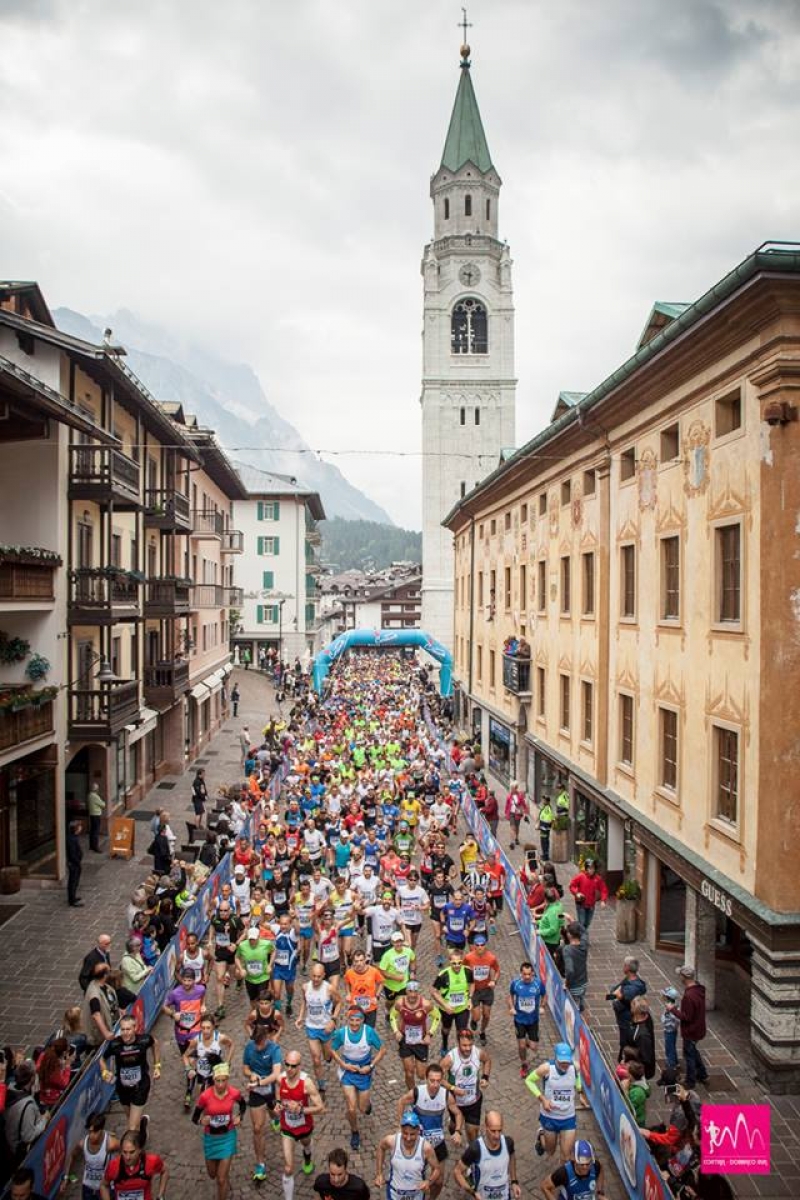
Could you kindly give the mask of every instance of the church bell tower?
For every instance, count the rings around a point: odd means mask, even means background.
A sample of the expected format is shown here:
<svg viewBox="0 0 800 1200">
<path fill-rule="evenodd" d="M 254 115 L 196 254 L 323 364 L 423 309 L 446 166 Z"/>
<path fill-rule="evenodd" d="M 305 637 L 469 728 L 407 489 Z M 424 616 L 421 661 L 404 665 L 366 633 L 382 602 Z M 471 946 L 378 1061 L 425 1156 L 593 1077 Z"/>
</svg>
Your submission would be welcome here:
<svg viewBox="0 0 800 1200">
<path fill-rule="evenodd" d="M 433 239 L 425 247 L 422 265 L 424 286 L 423 369 L 421 398 L 423 451 L 422 628 L 452 650 L 454 618 L 454 558 L 451 533 L 440 524 L 452 507 L 498 465 L 502 449 L 515 445 L 514 313 L 511 260 L 508 245 L 498 238 L 500 178 L 492 162 L 471 78 L 470 46 L 461 46 L 460 78 L 440 165 L 430 182 L 434 214 Z"/>
</svg>

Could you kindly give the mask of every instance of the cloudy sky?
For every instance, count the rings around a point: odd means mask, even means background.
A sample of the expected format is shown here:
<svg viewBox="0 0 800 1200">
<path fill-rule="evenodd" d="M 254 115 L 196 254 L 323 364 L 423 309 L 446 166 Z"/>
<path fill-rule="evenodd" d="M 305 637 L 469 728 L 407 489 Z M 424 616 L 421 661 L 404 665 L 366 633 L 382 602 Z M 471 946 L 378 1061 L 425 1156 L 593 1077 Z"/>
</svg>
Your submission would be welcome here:
<svg viewBox="0 0 800 1200">
<path fill-rule="evenodd" d="M 460 6 L 445 0 L 93 0 L 0 0 L 0 277 L 38 279 L 50 303 L 100 313 L 123 306 L 255 367 L 272 402 L 357 483 L 404 525 L 419 527 L 421 253 L 433 227 L 428 182 L 439 161 L 457 83 Z M 800 2 L 791 0 L 474 0 L 469 7 L 474 81 L 494 162 L 504 179 L 499 220 L 515 261 L 519 443 L 545 424 L 559 388 L 589 390 L 631 353 L 653 299 L 693 300 L 765 239 L 800 239 Z"/>
</svg>

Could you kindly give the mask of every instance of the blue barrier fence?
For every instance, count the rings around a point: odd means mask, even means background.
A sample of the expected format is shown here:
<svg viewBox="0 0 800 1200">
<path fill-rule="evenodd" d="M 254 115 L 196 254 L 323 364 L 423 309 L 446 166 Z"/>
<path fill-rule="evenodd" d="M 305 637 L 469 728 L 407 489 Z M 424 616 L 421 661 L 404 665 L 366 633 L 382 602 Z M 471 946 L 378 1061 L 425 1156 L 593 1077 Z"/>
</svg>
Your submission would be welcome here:
<svg viewBox="0 0 800 1200">
<path fill-rule="evenodd" d="M 43 1133 L 32 1147 L 23 1164 L 34 1171 L 34 1192 L 48 1200 L 53 1200 L 59 1189 L 66 1165 L 75 1146 L 84 1136 L 87 1116 L 109 1107 L 116 1085 L 103 1083 L 99 1059 L 105 1047 L 101 1047 L 66 1096 Z M 227 854 L 200 890 L 194 903 L 185 913 L 175 935 L 160 956 L 154 971 L 145 982 L 129 1010 L 136 1018 L 139 1032 L 148 1032 L 158 1020 L 168 993 L 174 985 L 176 967 L 189 933 L 196 933 L 201 939 L 206 933 L 219 889 L 231 877 L 231 855 Z M 271 780 L 270 791 L 274 797 L 279 791 L 285 771 Z M 246 833 L 251 832 L 249 820 Z"/>
</svg>

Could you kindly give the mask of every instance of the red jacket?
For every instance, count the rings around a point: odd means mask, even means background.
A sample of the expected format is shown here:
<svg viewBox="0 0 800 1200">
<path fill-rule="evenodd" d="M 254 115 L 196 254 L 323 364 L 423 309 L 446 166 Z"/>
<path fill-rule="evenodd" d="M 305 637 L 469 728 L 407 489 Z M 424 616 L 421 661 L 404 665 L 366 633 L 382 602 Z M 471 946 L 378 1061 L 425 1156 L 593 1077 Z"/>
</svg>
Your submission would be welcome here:
<svg viewBox="0 0 800 1200">
<path fill-rule="evenodd" d="M 529 807 L 528 802 L 523 793 L 519 791 L 510 791 L 506 799 L 505 808 L 505 815 L 507 819 L 511 816 L 512 810 L 512 797 L 515 797 L 517 801 L 516 810 L 516 815 L 520 817 L 529 815 Z"/>
<path fill-rule="evenodd" d="M 675 1009 L 680 1019 L 681 1034 L 683 1038 L 695 1042 L 702 1040 L 706 1035 L 706 1011 L 705 990 L 704 986 L 697 983 L 693 983 L 686 987 L 681 1002 Z"/>
<path fill-rule="evenodd" d="M 594 908 L 598 901 L 606 902 L 608 898 L 608 890 L 604 880 L 596 873 L 592 876 L 582 870 L 573 878 L 569 886 L 570 892 L 574 895 L 583 894 L 583 906 L 587 908 Z"/>
</svg>

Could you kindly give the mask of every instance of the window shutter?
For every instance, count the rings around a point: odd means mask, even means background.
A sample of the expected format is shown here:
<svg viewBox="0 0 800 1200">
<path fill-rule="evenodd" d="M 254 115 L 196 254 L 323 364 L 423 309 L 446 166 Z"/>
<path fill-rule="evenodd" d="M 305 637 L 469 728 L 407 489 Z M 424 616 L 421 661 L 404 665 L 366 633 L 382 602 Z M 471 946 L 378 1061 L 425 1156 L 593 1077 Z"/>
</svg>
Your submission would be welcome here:
<svg viewBox="0 0 800 1200">
<path fill-rule="evenodd" d="M 272 624 L 279 624 L 279 606 L 275 604 L 272 608 Z"/>
<path fill-rule="evenodd" d="M 257 539 L 257 551 L 258 555 L 263 555 L 264 551 L 264 539 L 261 535 Z"/>
<path fill-rule="evenodd" d="M 263 617 L 264 609 L 262 605 L 257 605 L 257 623 L 262 625 L 263 621 Z"/>
<path fill-rule="evenodd" d="M 280 538 L 276 536 L 273 539 L 273 553 L 278 556 L 279 553 L 279 546 Z"/>
<path fill-rule="evenodd" d="M 273 518 L 276 522 L 280 519 L 280 501 L 274 501 L 272 506 L 273 510 Z"/>
<path fill-rule="evenodd" d="M 274 586 L 274 571 L 263 571 L 263 582 L 262 586 L 266 589 L 272 589 Z"/>
<path fill-rule="evenodd" d="M 264 505 L 262 501 L 257 501 L 257 520 L 262 521 L 264 518 Z"/>
</svg>

